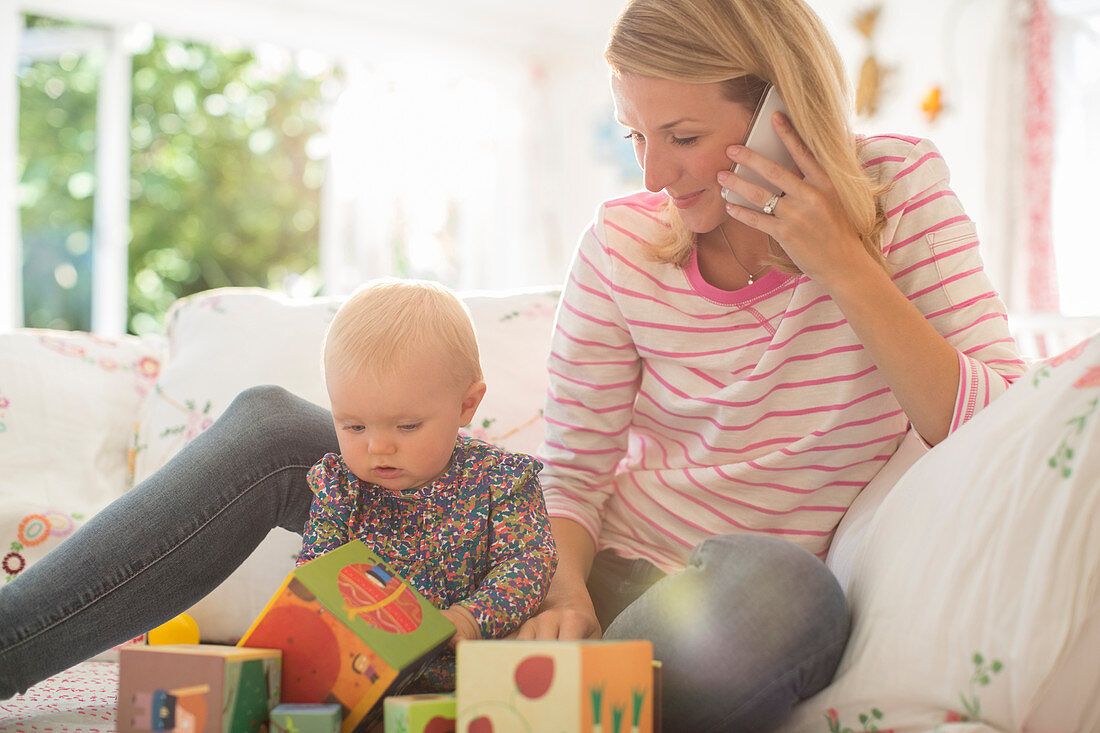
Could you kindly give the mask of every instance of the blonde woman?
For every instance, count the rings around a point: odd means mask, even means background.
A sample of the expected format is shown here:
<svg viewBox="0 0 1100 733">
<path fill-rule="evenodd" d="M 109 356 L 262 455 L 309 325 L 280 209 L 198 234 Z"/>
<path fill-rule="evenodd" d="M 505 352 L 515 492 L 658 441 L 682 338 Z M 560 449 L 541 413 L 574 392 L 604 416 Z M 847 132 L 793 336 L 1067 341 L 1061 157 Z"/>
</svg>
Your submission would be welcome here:
<svg viewBox="0 0 1100 733">
<path fill-rule="evenodd" d="M 900 136 L 857 137 L 851 132 L 845 71 L 817 16 L 801 0 L 632 0 L 615 23 L 606 51 L 616 115 L 634 145 L 647 191 L 606 202 L 580 242 L 559 308 L 550 362 L 542 481 L 560 554 L 559 567 L 540 613 L 520 628 L 520 638 L 649 637 L 664 669 L 664 720 L 668 730 L 767 730 L 783 719 L 793 705 L 828 684 L 845 646 L 849 620 L 842 591 L 822 561 L 842 514 L 912 429 L 927 445 L 938 443 L 1001 392 L 1022 370 L 1000 301 L 982 270 L 974 227 L 948 185 L 947 167 L 931 142 Z M 767 119 L 797 165 L 790 171 L 740 145 L 768 85 L 774 85 L 790 111 Z M 760 174 L 778 194 L 729 171 L 736 163 Z M 727 204 L 724 189 L 752 205 Z"/>
</svg>

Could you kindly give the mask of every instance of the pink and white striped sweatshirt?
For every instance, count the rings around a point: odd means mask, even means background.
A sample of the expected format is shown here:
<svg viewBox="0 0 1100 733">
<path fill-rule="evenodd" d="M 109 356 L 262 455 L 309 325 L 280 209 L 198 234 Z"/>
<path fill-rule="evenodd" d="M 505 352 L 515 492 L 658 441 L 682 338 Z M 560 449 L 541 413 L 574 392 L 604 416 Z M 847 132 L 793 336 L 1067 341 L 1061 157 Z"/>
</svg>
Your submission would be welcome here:
<svg viewBox="0 0 1100 733">
<path fill-rule="evenodd" d="M 694 260 L 685 268 L 654 262 L 644 252 L 663 226 L 657 213 L 665 194 L 640 193 L 605 203 L 579 243 L 558 311 L 550 356 L 545 438 L 538 455 L 545 465 L 541 478 L 550 514 L 579 521 L 602 548 L 646 559 L 667 572 L 682 569 L 692 548 L 710 535 L 745 532 L 779 535 L 824 557 L 837 524 L 854 498 L 896 450 L 908 427 L 907 418 L 836 305 L 811 279 L 771 272 L 752 285 L 730 293 L 704 283 Z M 905 136 L 866 137 L 861 154 L 871 174 L 896 182 L 883 201 L 889 219 L 882 241 L 894 282 L 958 351 L 961 373 L 952 431 L 1003 392 L 1024 367 L 1008 330 L 1005 308 L 983 270 L 974 225 L 948 186 L 948 168 L 933 143 Z"/>
</svg>

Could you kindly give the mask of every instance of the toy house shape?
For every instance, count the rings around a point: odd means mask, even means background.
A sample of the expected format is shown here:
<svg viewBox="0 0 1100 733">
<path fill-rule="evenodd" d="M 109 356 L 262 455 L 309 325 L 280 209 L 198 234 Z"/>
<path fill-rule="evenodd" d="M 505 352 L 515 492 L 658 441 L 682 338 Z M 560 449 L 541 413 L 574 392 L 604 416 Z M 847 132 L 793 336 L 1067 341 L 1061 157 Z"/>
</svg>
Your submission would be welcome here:
<svg viewBox="0 0 1100 733">
<path fill-rule="evenodd" d="M 338 703 L 343 706 L 341 730 L 348 733 L 358 726 L 367 728 L 381 717 L 381 701 L 386 694 L 396 694 L 443 647 L 454 632 L 454 626 L 411 586 L 385 568 L 378 557 L 357 539 L 294 569 L 241 640 L 238 646 L 280 649 L 283 653 L 282 701 L 296 703 Z"/>
<path fill-rule="evenodd" d="M 454 733 L 456 723 L 455 716 L 456 708 L 455 695 L 452 693 L 420 694 L 387 697 L 384 701 L 384 733 Z"/>
<path fill-rule="evenodd" d="M 585 733 L 653 733 L 653 685 L 652 644 L 646 641 L 465 641 L 457 647 L 457 732 L 464 733 L 483 731 L 579 731 Z"/>
<path fill-rule="evenodd" d="M 129 646 L 119 650 L 119 693 L 116 721 L 119 732 L 138 731 L 173 730 L 179 733 L 245 733 L 266 730 L 270 709 L 280 702 L 280 651 L 268 649 L 242 649 L 230 646 L 204 645 L 164 645 L 160 646 Z"/>
</svg>

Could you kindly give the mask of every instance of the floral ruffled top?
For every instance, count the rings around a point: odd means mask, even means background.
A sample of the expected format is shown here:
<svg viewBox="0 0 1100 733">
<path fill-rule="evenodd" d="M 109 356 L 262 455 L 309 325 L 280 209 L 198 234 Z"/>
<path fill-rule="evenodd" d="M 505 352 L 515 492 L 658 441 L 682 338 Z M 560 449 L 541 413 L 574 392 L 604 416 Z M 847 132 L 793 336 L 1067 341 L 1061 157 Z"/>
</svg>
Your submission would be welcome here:
<svg viewBox="0 0 1100 733">
<path fill-rule="evenodd" d="M 545 595 L 558 560 L 538 477 L 543 464 L 530 456 L 508 452 L 475 438 L 459 436 L 448 468 L 432 484 L 397 494 L 356 478 L 338 454 L 330 453 L 310 469 L 307 480 L 314 496 L 298 565 L 358 538 L 375 551 L 391 571 L 403 577 L 437 607 L 446 608 L 458 602 L 472 613 L 484 639 L 507 635 L 535 612 Z"/>
</svg>

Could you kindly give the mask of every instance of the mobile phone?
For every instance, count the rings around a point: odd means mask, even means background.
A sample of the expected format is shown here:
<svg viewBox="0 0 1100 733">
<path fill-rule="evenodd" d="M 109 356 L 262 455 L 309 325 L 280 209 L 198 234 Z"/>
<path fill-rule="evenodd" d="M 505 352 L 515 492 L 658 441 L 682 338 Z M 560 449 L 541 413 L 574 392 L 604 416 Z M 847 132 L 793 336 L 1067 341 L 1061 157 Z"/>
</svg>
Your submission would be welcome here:
<svg viewBox="0 0 1100 733">
<path fill-rule="evenodd" d="M 795 164 L 789 152 L 775 131 L 771 121 L 772 115 L 777 111 L 787 114 L 787 109 L 780 95 L 773 85 L 768 85 L 762 98 L 755 111 L 743 144 L 752 150 L 774 161 L 788 170 L 795 169 Z M 735 162 L 730 169 L 734 174 L 775 194 L 781 194 L 780 189 L 751 169 Z M 736 193 L 724 188 L 722 194 L 726 201 L 749 208 L 756 209 L 760 207 Z"/>
</svg>

